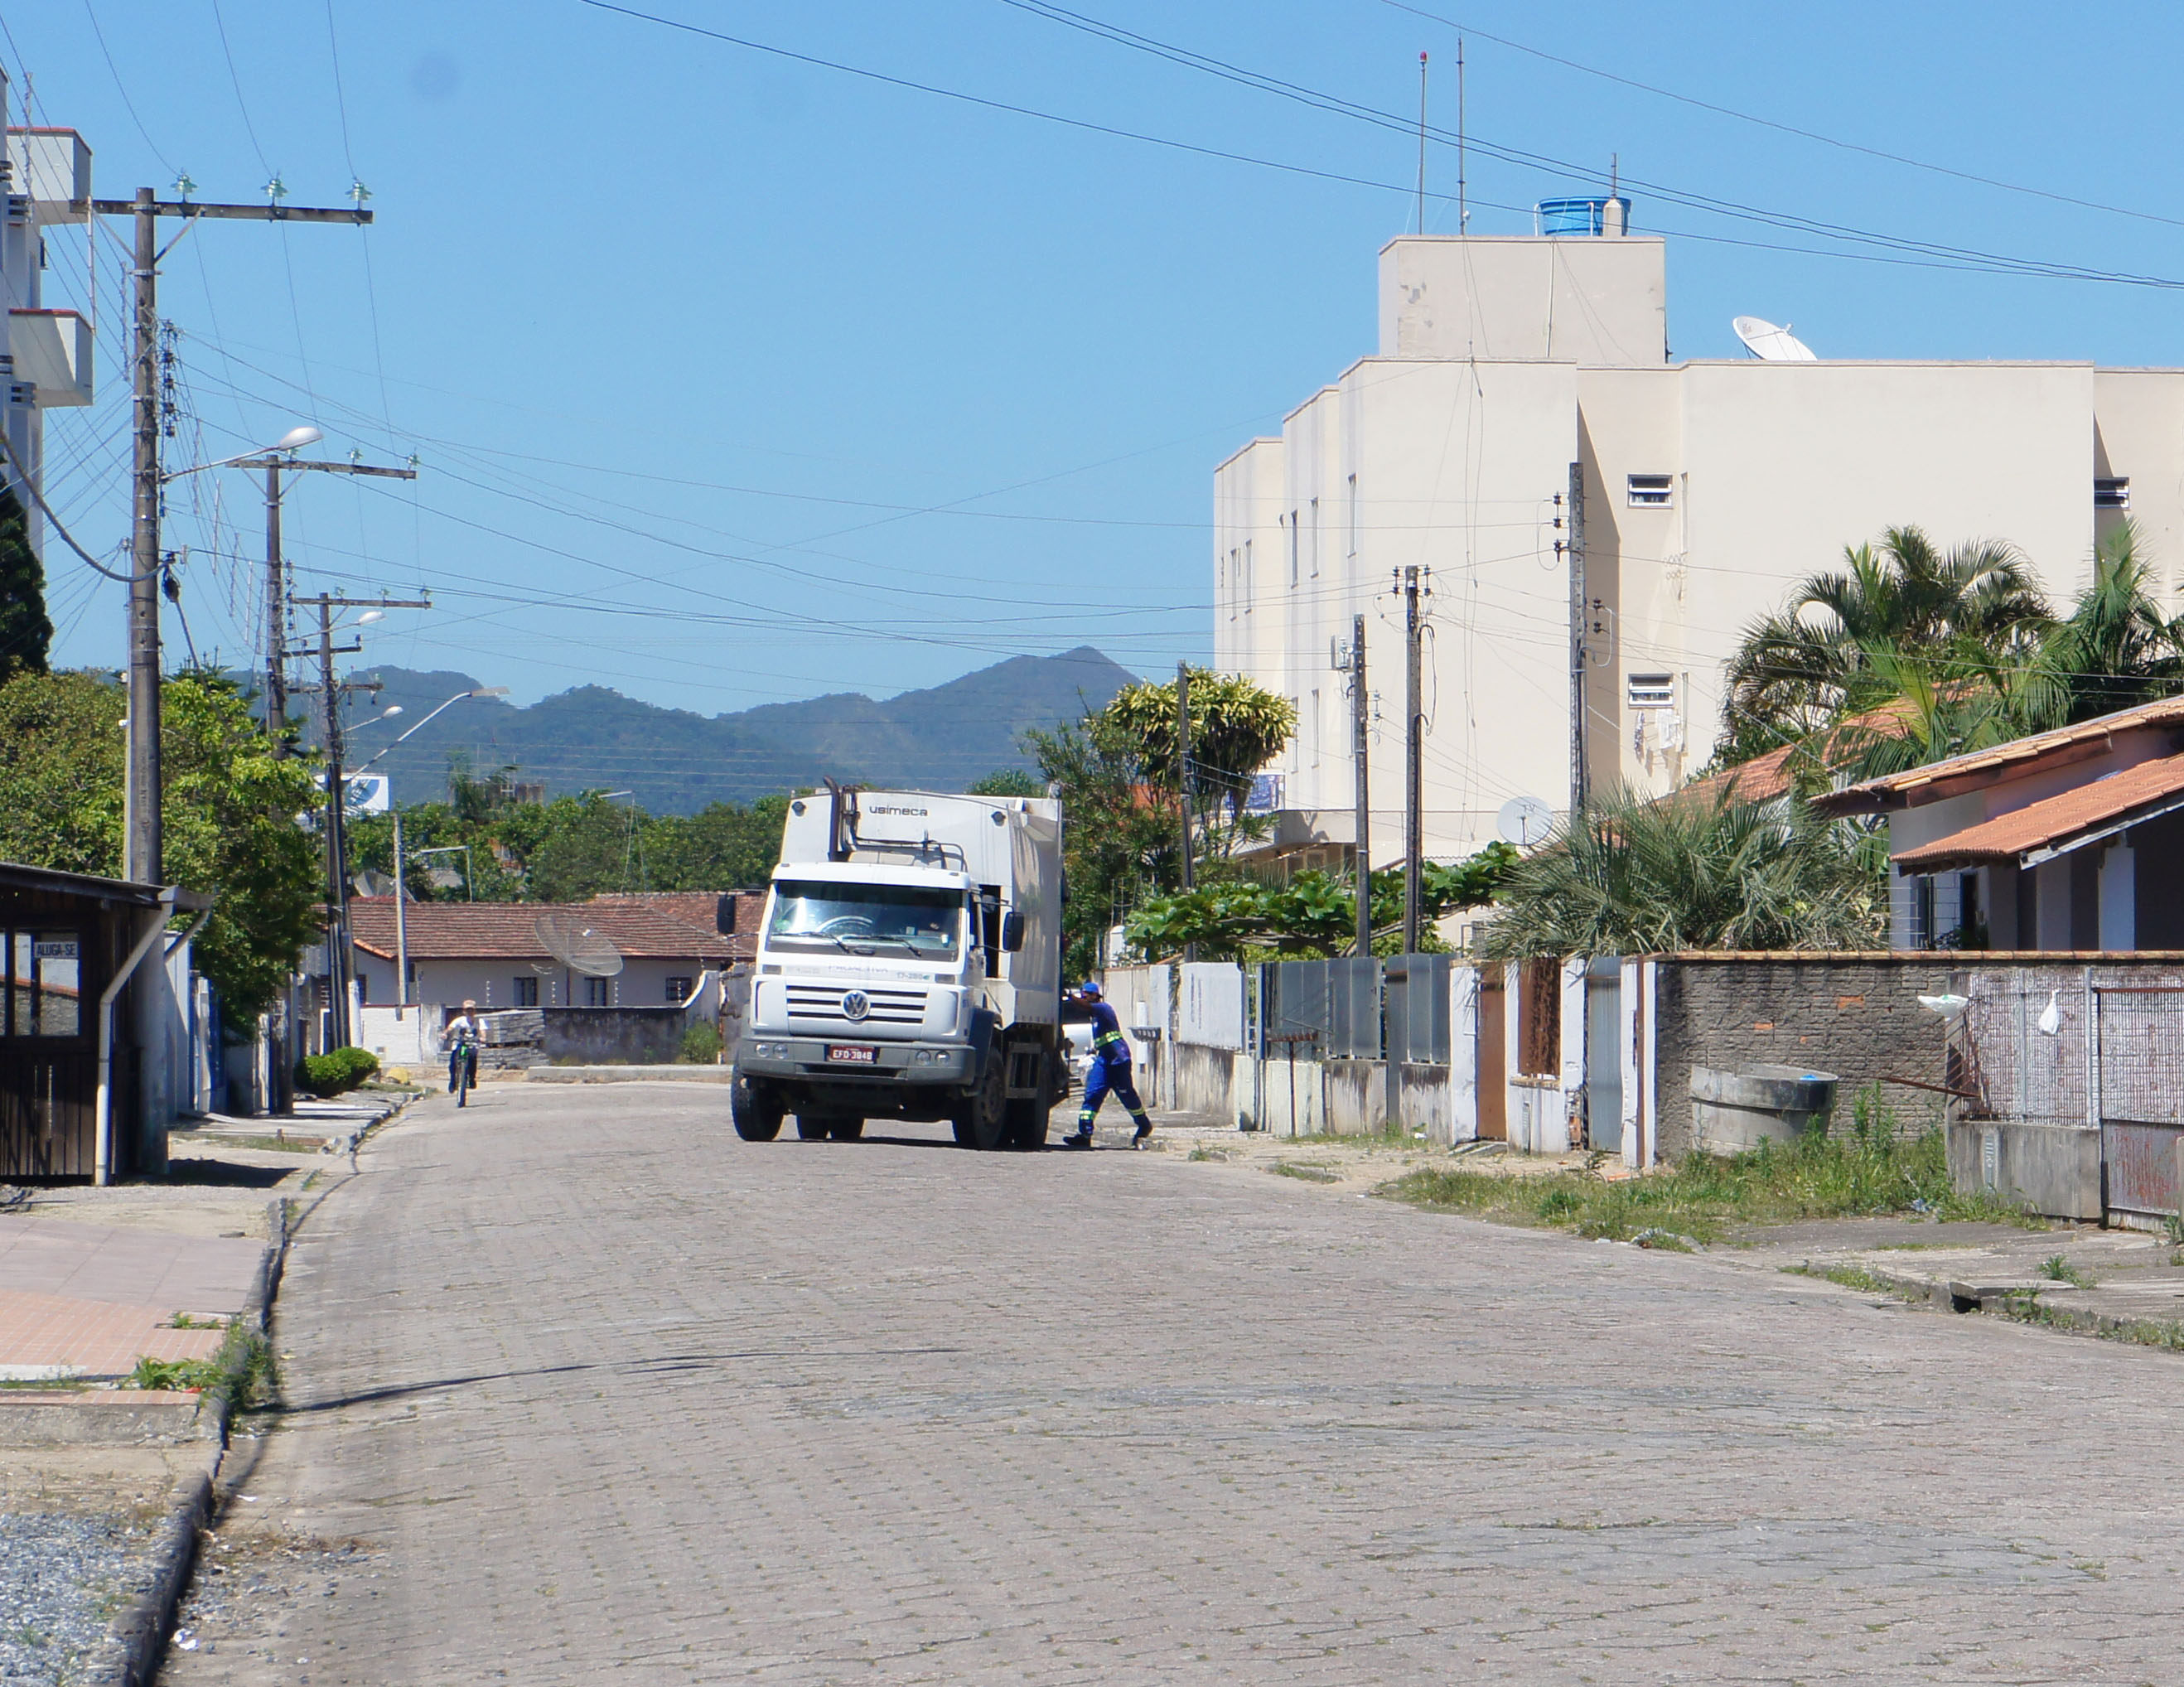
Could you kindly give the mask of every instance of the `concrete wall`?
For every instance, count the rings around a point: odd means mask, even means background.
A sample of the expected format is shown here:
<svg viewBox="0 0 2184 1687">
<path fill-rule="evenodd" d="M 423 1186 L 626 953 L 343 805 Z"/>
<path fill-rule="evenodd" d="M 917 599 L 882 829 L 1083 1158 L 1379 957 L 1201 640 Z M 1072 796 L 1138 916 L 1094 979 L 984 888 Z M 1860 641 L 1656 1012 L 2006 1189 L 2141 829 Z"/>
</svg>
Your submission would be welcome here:
<svg viewBox="0 0 2184 1687">
<path fill-rule="evenodd" d="M 1698 1066 L 1733 1071 L 1759 1063 L 1789 1065 L 1834 1072 L 1841 1078 L 1834 1128 L 1847 1128 L 1857 1091 L 1885 1076 L 1939 1083 L 1943 1071 L 1943 1023 L 1917 1003 L 1919 994 L 1942 994 L 1964 956 L 1866 956 L 1774 955 L 1764 956 L 1681 956 L 1661 958 L 1654 964 L 1652 1050 L 1655 1154 L 1670 1160 L 1688 1151 L 1691 1144 L 1691 1071 Z M 1937 1127 L 1943 1113 L 1938 1094 L 1888 1084 L 1883 1093 L 1903 1133 L 1913 1135 Z"/>
<path fill-rule="evenodd" d="M 1163 1105 L 1213 1123 L 1234 1125 L 1239 1118 L 1238 1077 L 1240 1072 L 1248 1082 L 1251 1069 L 1248 1057 L 1234 1050 L 1186 1044 L 1173 1044 L 1173 1098 Z M 1241 1099 L 1248 1111 L 1251 1098 L 1248 1093 Z M 1151 1105 L 1150 1096 L 1140 1097 Z"/>
<path fill-rule="evenodd" d="M 1387 1122 L 1385 1065 L 1379 1061 L 1338 1061 L 1322 1063 L 1324 1103 L 1324 1129 L 1334 1134 L 1379 1134 Z"/>
<path fill-rule="evenodd" d="M 549 1008 L 541 1010 L 543 1029 L 543 1053 L 548 1062 L 563 1064 L 672 1064 L 679 1059 L 682 1037 L 688 1021 L 682 1007 Z"/>
<path fill-rule="evenodd" d="M 2052 1217 L 2099 1222 L 2104 1217 L 2101 1133 L 2094 1130 L 2020 1122 L 1979 1121 L 1952 1124 L 1948 1128 L 1947 1149 L 1952 1181 L 1960 1191 L 1986 1191 Z"/>
</svg>

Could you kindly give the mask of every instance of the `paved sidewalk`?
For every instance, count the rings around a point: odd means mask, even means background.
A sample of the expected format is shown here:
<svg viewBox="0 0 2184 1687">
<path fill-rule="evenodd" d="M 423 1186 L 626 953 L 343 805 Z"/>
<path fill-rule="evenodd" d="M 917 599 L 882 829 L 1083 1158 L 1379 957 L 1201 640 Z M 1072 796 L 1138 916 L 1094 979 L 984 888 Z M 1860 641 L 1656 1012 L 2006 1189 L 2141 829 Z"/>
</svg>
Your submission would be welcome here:
<svg viewBox="0 0 2184 1687">
<path fill-rule="evenodd" d="M 466 1114 L 432 1101 L 377 1139 L 292 1247 L 278 1322 L 290 1406 L 224 1521 L 163 1686 L 495 1682 L 1357 1684 L 1360 1682 L 2125 1684 L 2170 1680 L 2184 1539 L 2175 1528 L 2176 1357 L 1996 1322 L 1917 1313 L 1814 1279 L 1434 1215 L 1177 1152 L 971 1155 L 899 1125 L 863 1143 L 739 1143 L 710 1092 L 488 1089 Z"/>
<path fill-rule="evenodd" d="M 0 1380 L 39 1380 L 67 1377 L 112 1378 L 127 1374 L 141 1356 L 169 1361 L 206 1357 L 219 1350 L 220 1330 L 171 1328 L 178 1313 L 198 1319 L 226 1319 L 241 1311 L 265 1250 L 258 1240 L 203 1238 L 15 1214 L 0 1221 Z"/>
</svg>

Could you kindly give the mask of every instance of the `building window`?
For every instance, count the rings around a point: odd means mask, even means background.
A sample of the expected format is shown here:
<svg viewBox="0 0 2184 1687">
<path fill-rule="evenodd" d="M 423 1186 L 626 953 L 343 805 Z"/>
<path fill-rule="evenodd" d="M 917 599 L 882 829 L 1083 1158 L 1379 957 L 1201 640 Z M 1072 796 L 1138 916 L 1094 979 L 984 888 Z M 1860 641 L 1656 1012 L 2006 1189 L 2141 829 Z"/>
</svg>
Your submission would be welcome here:
<svg viewBox="0 0 2184 1687">
<path fill-rule="evenodd" d="M 1309 502 L 1311 537 L 1312 541 L 1309 562 L 1309 572 L 1312 577 L 1317 577 L 1319 572 L 1322 543 L 1322 532 L 1319 499 L 1314 497 Z"/>
<path fill-rule="evenodd" d="M 1317 770 L 1320 761 L 1322 744 L 1321 693 L 1317 688 L 1310 692 L 1310 706 L 1305 721 L 1309 735 L 1309 756 L 1312 766 Z"/>
<path fill-rule="evenodd" d="M 1669 507 L 1672 503 L 1672 476 L 1666 474 L 1630 474 L 1626 476 L 1627 500 L 1630 507 Z"/>
<path fill-rule="evenodd" d="M 369 974 L 359 970 L 354 976 L 358 1002 L 360 1005 L 369 1004 L 370 1000 Z"/>
<path fill-rule="evenodd" d="M 1243 591 L 1243 577 L 1241 564 L 1242 553 L 1240 549 L 1232 548 L 1228 559 L 1228 582 L 1227 599 L 1228 617 L 1233 620 L 1237 615 L 1237 602 Z"/>
<path fill-rule="evenodd" d="M 514 1005 L 521 1009 L 539 1006 L 539 979 L 535 975 L 517 975 L 512 981 L 512 1001 Z"/>
<path fill-rule="evenodd" d="M 1243 548 L 1242 581 L 1240 594 L 1244 613 L 1251 613 L 1253 578 L 1252 541 L 1247 538 Z"/>
<path fill-rule="evenodd" d="M 1300 576 L 1300 532 L 1299 512 L 1293 509 L 1286 519 L 1287 541 L 1288 582 L 1292 589 L 1298 585 Z"/>
<path fill-rule="evenodd" d="M 2130 509 L 2130 482 L 2128 477 L 2100 477 L 2095 479 L 2093 485 L 2093 502 L 2096 509 Z"/>
<path fill-rule="evenodd" d="M 76 1037 L 86 1027 L 81 1005 L 81 933 L 74 930 L 17 931 L 4 933 L 4 949 L 0 950 L 8 967 L 6 1000 L 0 1004 L 0 1033 L 18 1038 Z"/>
<path fill-rule="evenodd" d="M 1675 701 L 1674 676 L 1669 673 L 1633 673 L 1626 676 L 1626 705 L 1632 710 L 1662 709 L 1674 708 Z"/>
<path fill-rule="evenodd" d="M 1346 478 L 1346 554 L 1354 558 L 1358 553 L 1359 519 L 1357 476 L 1354 472 Z"/>
<path fill-rule="evenodd" d="M 678 1005 L 688 1000 L 692 994 L 694 980 L 688 977 L 670 977 L 666 979 L 664 999 L 668 1005 Z"/>
<path fill-rule="evenodd" d="M 604 1007 L 611 1005 L 611 981 L 608 978 L 588 977 L 585 980 L 585 1005 L 588 1007 Z"/>
</svg>

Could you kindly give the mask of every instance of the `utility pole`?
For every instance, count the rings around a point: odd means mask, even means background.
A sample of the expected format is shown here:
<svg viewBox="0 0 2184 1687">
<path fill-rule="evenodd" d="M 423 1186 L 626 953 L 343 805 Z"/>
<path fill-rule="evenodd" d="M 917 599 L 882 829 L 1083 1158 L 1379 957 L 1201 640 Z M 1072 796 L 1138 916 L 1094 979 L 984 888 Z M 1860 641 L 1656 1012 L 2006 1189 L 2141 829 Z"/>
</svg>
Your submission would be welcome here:
<svg viewBox="0 0 2184 1687">
<path fill-rule="evenodd" d="M 316 655 L 320 665 L 326 785 L 326 849 L 329 1034 L 330 1047 L 347 1046 L 351 1041 L 348 993 L 351 964 L 348 939 L 348 878 L 343 821 L 346 801 L 341 707 L 350 685 L 335 682 L 333 656 L 361 650 L 361 643 L 336 647 L 332 616 L 337 610 L 430 609 L 430 600 L 356 600 L 331 594 L 296 600 L 298 606 L 318 609 L 319 640 L 315 649 L 294 654 Z"/>
<path fill-rule="evenodd" d="M 1188 667 L 1186 662 L 1178 661 L 1177 682 L 1177 723 L 1178 740 L 1177 766 L 1181 832 L 1180 888 L 1185 894 L 1194 890 L 1194 847 L 1190 793 L 1192 768 Z M 1185 962 L 1195 960 L 1195 944 L 1185 944 Z"/>
<path fill-rule="evenodd" d="M 158 219 L 166 215 L 192 220 L 200 217 L 369 224 L 373 215 L 359 206 L 353 210 L 214 204 L 159 201 L 151 188 L 139 188 L 131 200 L 93 199 L 90 209 L 96 214 L 133 218 L 132 277 L 135 322 L 131 572 L 129 596 L 129 710 L 124 877 L 136 882 L 158 883 L 164 877 L 160 755 L 159 543 L 160 489 L 156 276 L 164 251 L 158 245 Z"/>
<path fill-rule="evenodd" d="M 301 459 L 273 451 L 238 460 L 229 466 L 265 470 L 266 521 L 267 678 L 265 722 L 276 758 L 287 756 L 291 748 L 286 725 L 287 692 L 283 651 L 287 635 L 283 610 L 287 589 L 282 548 L 281 511 L 284 493 L 281 479 L 283 471 L 310 470 L 415 480 L 415 468 L 388 468 L 352 463 Z"/>
<path fill-rule="evenodd" d="M 1403 953 L 1417 953 L 1422 918 L 1423 826 L 1421 815 L 1423 705 L 1422 669 L 1422 619 L 1420 610 L 1420 567 L 1412 564 L 1402 570 L 1402 590 L 1405 599 L 1407 648 L 1406 703 L 1406 862 Z"/>
<path fill-rule="evenodd" d="M 1368 764 L 1369 694 L 1368 691 L 1364 616 L 1353 616 L 1353 637 L 1346 665 L 1350 677 L 1353 746 L 1356 917 L 1356 954 L 1362 958 L 1371 955 L 1372 931 L 1369 831 L 1370 819 Z"/>
<path fill-rule="evenodd" d="M 1567 546 L 1569 599 L 1569 709 L 1570 722 L 1569 813 L 1574 821 L 1589 801 L 1586 747 L 1586 676 L 1588 663 L 1585 638 L 1587 610 L 1583 465 L 1574 462 L 1568 467 L 1568 529 Z"/>
</svg>

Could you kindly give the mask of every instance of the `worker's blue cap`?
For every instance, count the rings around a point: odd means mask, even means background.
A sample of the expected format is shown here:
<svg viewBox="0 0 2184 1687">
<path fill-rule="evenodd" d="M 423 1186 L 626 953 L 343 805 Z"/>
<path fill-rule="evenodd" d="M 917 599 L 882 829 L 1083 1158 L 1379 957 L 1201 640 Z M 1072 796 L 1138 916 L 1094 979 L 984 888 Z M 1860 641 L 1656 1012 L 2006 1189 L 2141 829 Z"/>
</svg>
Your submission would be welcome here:
<svg viewBox="0 0 2184 1687">
<path fill-rule="evenodd" d="M 1101 987 L 1096 980 L 1087 981 L 1082 987 L 1080 994 L 1095 997 L 1102 994 Z"/>
</svg>

